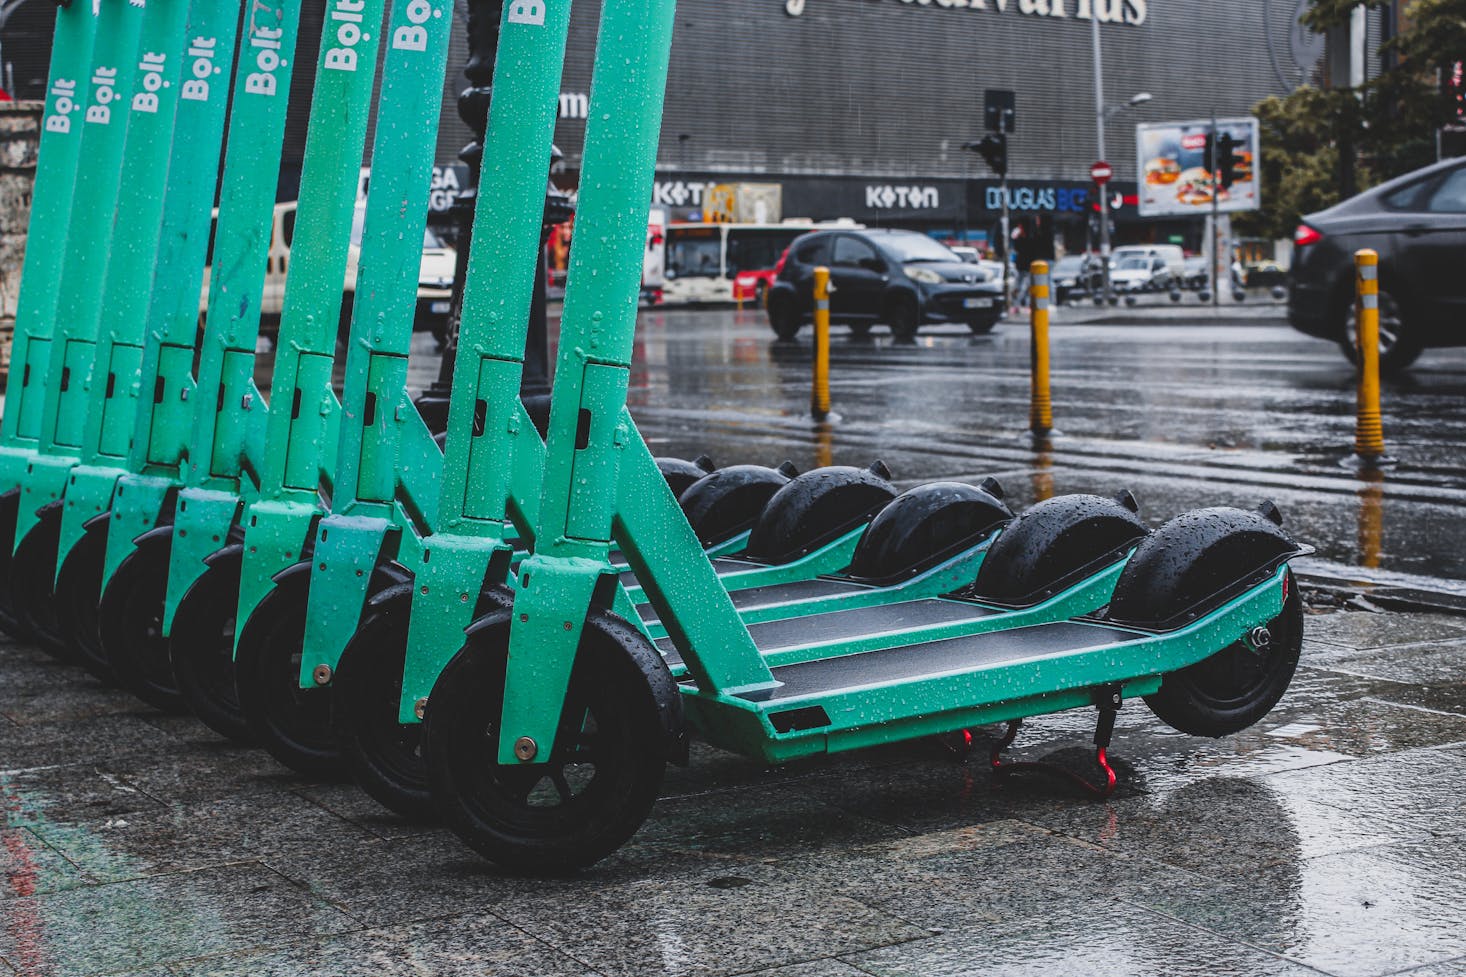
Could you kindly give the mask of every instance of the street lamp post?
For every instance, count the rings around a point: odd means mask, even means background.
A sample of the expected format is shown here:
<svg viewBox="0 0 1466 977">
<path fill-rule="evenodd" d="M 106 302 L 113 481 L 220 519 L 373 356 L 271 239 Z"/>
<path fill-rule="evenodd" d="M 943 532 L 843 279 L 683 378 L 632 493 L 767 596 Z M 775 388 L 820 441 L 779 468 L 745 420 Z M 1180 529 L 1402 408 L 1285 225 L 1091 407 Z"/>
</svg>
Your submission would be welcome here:
<svg viewBox="0 0 1466 977">
<path fill-rule="evenodd" d="M 1137 93 L 1125 103 L 1106 107 L 1104 100 L 1103 67 L 1098 10 L 1096 4 L 1091 7 L 1090 21 L 1098 159 L 1103 162 L 1108 162 L 1105 127 L 1109 117 L 1125 109 L 1149 102 L 1153 96 L 1146 92 Z M 1103 283 L 1102 302 L 1108 303 L 1111 298 L 1110 256 L 1111 250 L 1109 223 L 1108 192 L 1102 185 L 1099 189 L 1100 203 L 1100 241 Z"/>
</svg>

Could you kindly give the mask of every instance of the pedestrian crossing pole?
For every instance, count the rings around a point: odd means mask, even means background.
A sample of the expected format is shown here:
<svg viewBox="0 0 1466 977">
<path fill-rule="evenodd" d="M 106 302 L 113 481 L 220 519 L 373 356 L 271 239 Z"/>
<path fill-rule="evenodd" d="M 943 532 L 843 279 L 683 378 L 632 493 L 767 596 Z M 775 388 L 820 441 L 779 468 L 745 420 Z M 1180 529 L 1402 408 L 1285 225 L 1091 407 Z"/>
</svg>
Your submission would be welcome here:
<svg viewBox="0 0 1466 977">
<path fill-rule="evenodd" d="M 814 270 L 814 352 L 811 412 L 815 421 L 824 421 L 829 417 L 831 406 L 829 383 L 830 303 L 829 268 L 821 266 Z"/>
<path fill-rule="evenodd" d="M 1379 308 L 1378 253 L 1370 249 L 1362 249 L 1355 253 L 1356 281 L 1356 313 L 1359 372 L 1355 445 L 1355 455 L 1365 463 L 1376 463 L 1385 455 L 1385 446 L 1382 431 L 1379 350 Z"/>
<path fill-rule="evenodd" d="M 1050 356 L 1049 333 L 1050 307 L 1050 270 L 1047 262 L 1041 260 L 1032 262 L 1030 293 L 1031 345 L 1031 378 L 1030 430 L 1037 439 L 1049 435 L 1053 429 L 1050 383 Z"/>
</svg>

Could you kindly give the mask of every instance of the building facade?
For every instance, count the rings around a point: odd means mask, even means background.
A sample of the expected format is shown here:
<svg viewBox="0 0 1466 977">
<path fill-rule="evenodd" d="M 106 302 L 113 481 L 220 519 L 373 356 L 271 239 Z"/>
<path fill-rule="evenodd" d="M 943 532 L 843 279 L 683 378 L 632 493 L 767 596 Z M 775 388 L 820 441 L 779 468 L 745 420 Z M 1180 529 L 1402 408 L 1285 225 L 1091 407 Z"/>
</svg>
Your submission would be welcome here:
<svg viewBox="0 0 1466 977">
<path fill-rule="evenodd" d="M 1105 104 L 1120 104 L 1139 92 L 1151 93 L 1148 104 L 1114 114 L 1106 130 L 1119 239 L 1173 239 L 1188 229 L 1135 218 L 1135 123 L 1246 114 L 1258 100 L 1315 78 L 1325 47 L 1296 24 L 1308 0 L 680 0 L 658 167 L 656 199 L 676 219 L 699 218 L 709 185 L 750 182 L 780 185 L 783 217 L 850 218 L 870 224 L 901 224 L 979 241 L 992 233 L 1004 193 L 984 162 L 962 145 L 982 136 L 984 90 L 1010 89 L 1016 96 L 1015 130 L 1009 139 L 1009 202 L 1022 234 L 1079 248 L 1094 230 L 1097 196 L 1088 174 L 1097 154 L 1090 17 L 1101 21 Z M 589 100 L 591 61 L 601 0 L 576 0 L 556 140 L 567 156 L 556 181 L 572 187 L 577 179 Z M 43 88 L 52 0 L 0 0 L 0 75 L 20 98 Z M 434 204 L 445 208 L 464 175 L 452 169 L 458 150 L 472 138 L 453 107 L 467 53 L 461 26 L 466 0 L 455 0 L 458 21 L 437 144 L 443 182 Z M 288 196 L 296 185 L 313 72 L 302 58 L 294 80 L 281 192 Z M 300 51 L 316 49 L 324 0 L 306 0 Z"/>
</svg>

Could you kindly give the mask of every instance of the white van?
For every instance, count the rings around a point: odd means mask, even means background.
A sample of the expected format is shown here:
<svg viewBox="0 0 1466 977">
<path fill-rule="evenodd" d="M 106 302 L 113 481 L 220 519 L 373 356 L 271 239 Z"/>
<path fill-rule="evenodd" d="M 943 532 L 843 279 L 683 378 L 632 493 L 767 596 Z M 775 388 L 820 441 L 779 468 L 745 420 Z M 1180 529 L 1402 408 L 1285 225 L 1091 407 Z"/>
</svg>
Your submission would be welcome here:
<svg viewBox="0 0 1466 977">
<path fill-rule="evenodd" d="M 414 330 L 432 332 L 441 346 L 446 339 L 457 258 L 455 251 L 442 243 L 429 227 L 424 234 Z M 293 200 L 275 205 L 264 287 L 261 298 L 261 332 L 271 336 L 277 331 L 282 310 L 298 203 Z M 343 285 L 342 336 L 349 325 L 356 284 L 365 213 L 364 203 L 358 203 L 353 221 L 346 274 Z M 210 268 L 206 266 L 199 308 L 199 322 L 202 329 L 208 304 Z M 211 264 L 213 244 L 211 229 L 208 260 Z"/>
</svg>

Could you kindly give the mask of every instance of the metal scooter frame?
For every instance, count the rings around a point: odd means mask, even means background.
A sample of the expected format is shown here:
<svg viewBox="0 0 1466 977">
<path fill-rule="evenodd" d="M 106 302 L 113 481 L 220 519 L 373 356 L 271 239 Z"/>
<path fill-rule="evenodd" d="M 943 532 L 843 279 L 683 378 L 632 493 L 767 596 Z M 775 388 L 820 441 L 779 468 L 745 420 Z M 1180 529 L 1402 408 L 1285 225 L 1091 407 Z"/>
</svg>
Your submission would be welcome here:
<svg viewBox="0 0 1466 977">
<path fill-rule="evenodd" d="M 10 558 L 16 539 L 14 532 L 19 505 L 19 481 L 39 441 L 41 412 L 67 237 L 72 220 L 75 187 L 80 163 L 84 110 L 90 96 L 92 57 L 99 16 L 89 4 L 66 4 L 58 8 L 32 201 L 29 245 L 22 272 L 4 411 L 0 419 L 0 490 L 0 526 L 0 621 L 8 631 L 24 632 L 12 606 L 9 586 Z"/>
<path fill-rule="evenodd" d="M 107 264 L 110 256 L 128 129 L 133 113 L 130 106 L 144 39 L 155 49 L 172 50 L 174 46 L 167 32 L 168 3 L 157 4 L 145 9 L 120 1 L 102 5 L 92 52 L 91 88 L 81 126 L 78 150 L 82 162 L 74 172 L 75 188 L 48 327 L 45 314 L 20 328 L 27 336 L 22 368 L 22 388 L 39 389 L 39 404 L 32 393 L 11 407 L 19 421 L 31 408 L 40 407 L 32 428 L 23 422 L 19 430 L 34 429 L 34 439 L 21 454 L 7 453 L 7 468 L 23 464 L 24 469 L 0 484 L 0 491 L 21 489 L 12 546 L 18 546 L 37 521 L 37 508 L 56 498 L 76 457 L 65 454 L 54 464 L 48 456 L 81 446 L 86 415 L 86 391 L 96 344 Z"/>
<path fill-rule="evenodd" d="M 77 600 L 95 605 L 108 567 L 105 560 L 114 492 L 122 476 L 143 470 L 154 457 L 158 439 L 171 433 L 169 419 L 193 406 L 188 403 L 198 290 L 222 140 L 228 89 L 215 76 L 224 71 L 215 61 L 231 57 L 239 16 L 237 6 L 226 0 L 195 0 L 186 6 L 187 24 L 179 26 L 182 40 L 149 86 L 156 101 L 131 124 L 117 223 L 127 229 L 126 240 L 117 240 L 107 273 L 84 439 L 77 464 L 64 485 L 55 570 L 59 586 L 69 556 L 89 531 L 98 537 L 76 567 Z M 168 329 L 179 305 L 185 309 L 181 328 Z M 183 438 L 172 436 L 175 464 Z"/>
<path fill-rule="evenodd" d="M 1127 697 L 1157 692 L 1163 677 L 1232 645 L 1282 612 L 1287 571 L 1285 559 L 1246 580 L 1241 592 L 1175 630 L 1160 632 L 1102 622 L 1062 622 L 937 645 L 896 630 L 844 641 L 815 661 L 770 667 L 715 576 L 625 408 L 635 319 L 640 239 L 628 231 L 645 212 L 650 194 L 675 4 L 668 0 L 648 4 L 608 1 L 604 8 L 587 139 L 578 238 L 572 259 L 554 392 L 536 551 L 523 565 L 509 628 L 506 675 L 496 759 L 504 767 L 532 766 L 552 758 L 571 671 L 588 612 L 608 604 L 615 572 L 607 557 L 614 538 L 627 556 L 686 662 L 690 680 L 679 687 L 688 722 L 712 743 L 773 761 L 962 729 L 968 726 L 1094 704 L 1096 690 L 1123 683 Z"/>
</svg>

